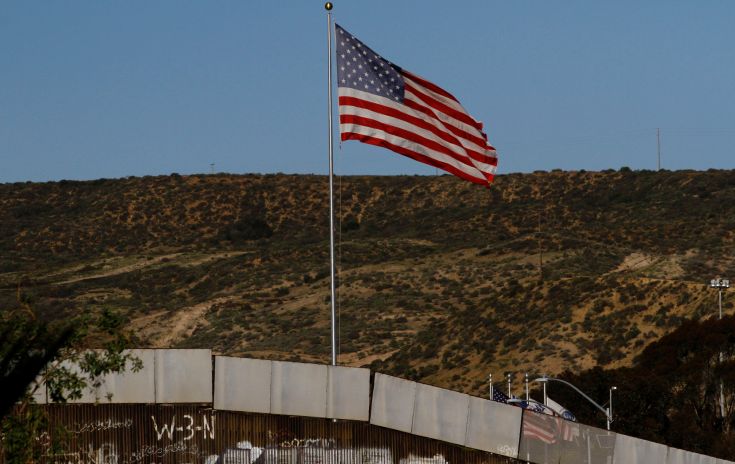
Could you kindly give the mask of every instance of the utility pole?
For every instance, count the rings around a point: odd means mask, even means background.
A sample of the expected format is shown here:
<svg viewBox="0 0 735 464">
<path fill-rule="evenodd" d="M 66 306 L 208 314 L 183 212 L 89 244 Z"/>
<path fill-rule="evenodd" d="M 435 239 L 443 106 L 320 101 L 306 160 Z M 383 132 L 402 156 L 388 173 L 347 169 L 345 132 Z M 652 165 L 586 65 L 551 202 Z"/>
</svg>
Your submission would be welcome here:
<svg viewBox="0 0 735 464">
<path fill-rule="evenodd" d="M 719 321 L 722 319 L 722 295 L 724 290 L 730 287 L 730 283 L 729 279 L 724 279 L 716 278 L 711 280 L 710 285 L 711 288 L 718 288 Z M 724 385 L 722 379 L 720 379 L 719 406 L 721 418 L 724 420 L 725 416 L 724 395 Z M 719 351 L 719 363 L 723 363 L 723 352 Z"/>
<path fill-rule="evenodd" d="M 542 242 L 542 235 L 541 210 L 539 210 L 538 217 L 538 229 L 537 233 L 539 262 L 539 282 L 543 281 L 543 265 Z"/>
<path fill-rule="evenodd" d="M 660 128 L 656 128 L 657 144 L 657 171 L 661 171 L 661 155 L 660 134 Z"/>
</svg>

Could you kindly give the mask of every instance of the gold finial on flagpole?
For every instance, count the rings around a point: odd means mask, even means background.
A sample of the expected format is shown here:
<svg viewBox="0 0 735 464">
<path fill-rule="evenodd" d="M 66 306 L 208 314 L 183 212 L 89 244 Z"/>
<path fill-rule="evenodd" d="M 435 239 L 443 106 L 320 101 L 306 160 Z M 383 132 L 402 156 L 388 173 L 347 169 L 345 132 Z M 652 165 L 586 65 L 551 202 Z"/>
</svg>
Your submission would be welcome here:
<svg viewBox="0 0 735 464">
<path fill-rule="evenodd" d="M 324 6 L 327 11 L 328 11 L 332 10 L 333 6 L 334 5 L 330 2 L 326 2 Z"/>
</svg>

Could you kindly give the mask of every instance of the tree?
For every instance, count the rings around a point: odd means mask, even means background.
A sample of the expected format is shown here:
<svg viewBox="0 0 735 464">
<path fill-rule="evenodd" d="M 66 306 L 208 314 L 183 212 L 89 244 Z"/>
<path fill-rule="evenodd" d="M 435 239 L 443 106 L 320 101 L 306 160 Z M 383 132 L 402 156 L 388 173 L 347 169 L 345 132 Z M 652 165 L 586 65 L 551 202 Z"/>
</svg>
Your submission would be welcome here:
<svg viewBox="0 0 735 464">
<path fill-rule="evenodd" d="M 35 404 L 34 395 L 39 388 L 46 388 L 49 400 L 60 403 L 81 397 L 85 389 L 98 387 L 105 375 L 130 369 L 136 371 L 142 368 L 141 361 L 124 350 L 132 339 L 123 328 L 125 320 L 116 313 L 105 308 L 97 314 L 89 314 L 56 322 L 40 321 L 27 303 L 19 296 L 19 308 L 6 312 L 0 320 L 0 373 L 4 392 L 0 401 L 2 440 L 2 453 L 7 464 L 23 464 L 38 461 L 48 449 L 42 449 L 37 438 L 50 427 L 45 408 Z M 63 433 L 56 433 L 50 446 L 57 451 L 63 448 Z M 101 348 L 93 350 L 88 349 L 92 338 L 103 340 Z"/>
</svg>

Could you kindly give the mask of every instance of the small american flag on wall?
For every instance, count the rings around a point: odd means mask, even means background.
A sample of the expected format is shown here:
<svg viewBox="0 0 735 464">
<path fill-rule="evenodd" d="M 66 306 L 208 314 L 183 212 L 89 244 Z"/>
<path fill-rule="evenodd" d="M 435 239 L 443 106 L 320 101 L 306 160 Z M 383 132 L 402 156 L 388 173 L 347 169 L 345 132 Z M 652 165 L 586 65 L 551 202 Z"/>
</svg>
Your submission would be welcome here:
<svg viewBox="0 0 735 464">
<path fill-rule="evenodd" d="M 438 86 L 403 69 L 383 58 L 337 24 L 335 33 L 341 140 L 356 140 L 385 148 L 443 170 L 474 183 L 489 185 L 494 177 L 497 165 L 497 156 L 495 148 L 489 144 L 482 123 L 470 116 L 453 96 Z"/>
</svg>

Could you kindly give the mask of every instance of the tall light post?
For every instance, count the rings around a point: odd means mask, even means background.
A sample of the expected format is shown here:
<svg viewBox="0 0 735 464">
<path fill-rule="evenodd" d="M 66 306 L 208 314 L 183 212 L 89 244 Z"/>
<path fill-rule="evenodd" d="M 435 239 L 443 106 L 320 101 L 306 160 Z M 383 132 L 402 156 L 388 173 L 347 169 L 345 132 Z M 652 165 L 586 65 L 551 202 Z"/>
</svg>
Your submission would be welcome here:
<svg viewBox="0 0 735 464">
<path fill-rule="evenodd" d="M 607 426 L 607 430 L 610 430 L 611 423 L 613 419 L 612 398 L 613 398 L 612 393 L 614 390 L 618 390 L 616 386 L 612 386 L 609 390 L 609 399 L 607 411 L 608 411 Z"/>
<path fill-rule="evenodd" d="M 612 421 L 612 418 L 610 414 L 610 409 L 604 408 L 592 399 L 578 388 L 572 384 L 568 382 L 561 379 L 552 378 L 548 377 L 542 377 L 534 380 L 534 382 L 540 382 L 545 384 L 551 381 L 558 382 L 564 384 L 568 386 L 574 390 L 582 396 L 599 410 L 606 416 L 607 420 L 607 430 L 610 430 L 610 425 Z"/>
<path fill-rule="evenodd" d="M 725 279 L 715 278 L 710 281 L 710 287 L 718 289 L 718 297 L 719 315 L 719 319 L 722 319 L 722 295 L 723 291 L 730 287 L 730 283 L 729 279 Z"/>
<path fill-rule="evenodd" d="M 719 316 L 719 320 L 723 319 L 722 318 L 722 297 L 723 291 L 730 287 L 730 283 L 729 279 L 725 279 L 715 278 L 710 281 L 710 287 L 718 289 L 718 298 Z M 724 418 L 725 416 L 724 399 L 724 384 L 720 378 L 720 385 L 719 404 L 721 417 Z M 720 350 L 719 357 L 719 362 L 722 363 L 723 361 L 723 354 Z"/>
</svg>

